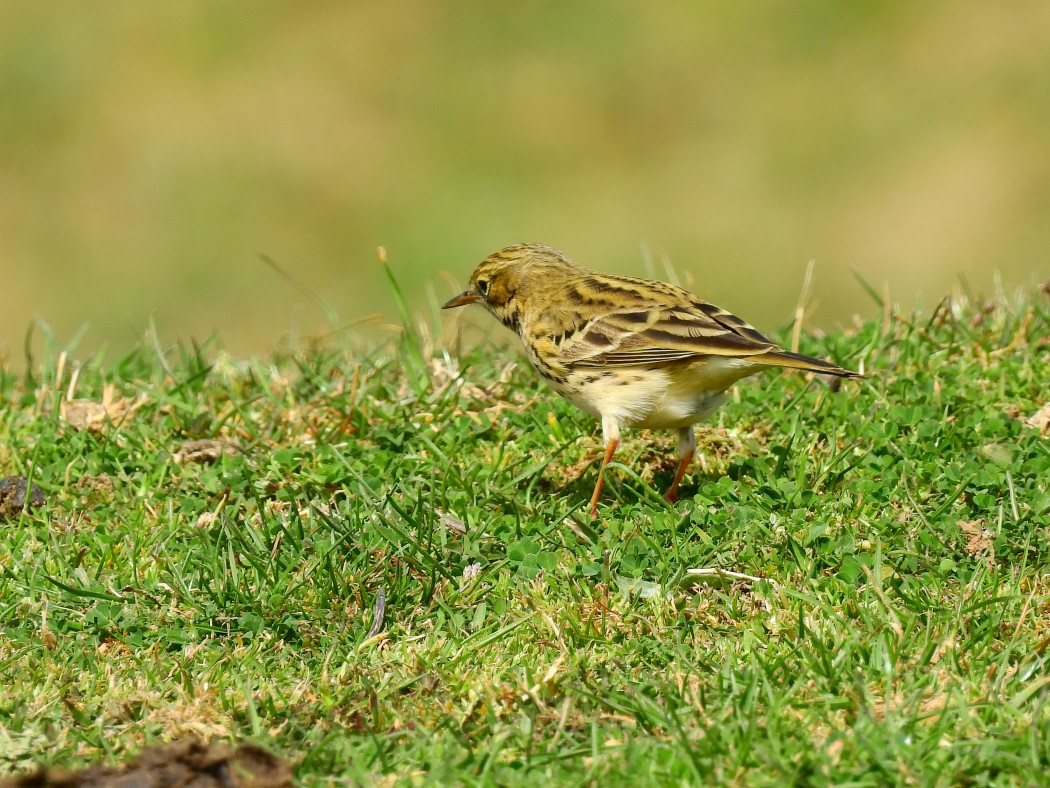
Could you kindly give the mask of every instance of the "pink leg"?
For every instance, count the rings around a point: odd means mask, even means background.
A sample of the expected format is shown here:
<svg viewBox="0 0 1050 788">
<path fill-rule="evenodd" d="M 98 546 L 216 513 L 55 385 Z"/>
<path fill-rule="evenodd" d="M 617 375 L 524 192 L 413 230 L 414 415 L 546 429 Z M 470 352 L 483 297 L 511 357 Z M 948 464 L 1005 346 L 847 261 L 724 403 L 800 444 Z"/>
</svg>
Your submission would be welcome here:
<svg viewBox="0 0 1050 788">
<path fill-rule="evenodd" d="M 597 519 L 598 515 L 597 508 L 597 504 L 603 484 L 603 480 L 605 468 L 611 460 L 617 447 L 619 442 L 617 438 L 612 438 L 607 440 L 605 454 L 599 472 L 598 478 L 592 495 L 590 501 L 590 515 L 591 519 Z"/>
<path fill-rule="evenodd" d="M 694 456 L 696 448 L 695 437 L 692 426 L 679 429 L 678 437 L 678 445 L 679 461 L 673 481 L 663 497 L 670 503 L 677 501 L 677 493 L 679 485 Z"/>
</svg>

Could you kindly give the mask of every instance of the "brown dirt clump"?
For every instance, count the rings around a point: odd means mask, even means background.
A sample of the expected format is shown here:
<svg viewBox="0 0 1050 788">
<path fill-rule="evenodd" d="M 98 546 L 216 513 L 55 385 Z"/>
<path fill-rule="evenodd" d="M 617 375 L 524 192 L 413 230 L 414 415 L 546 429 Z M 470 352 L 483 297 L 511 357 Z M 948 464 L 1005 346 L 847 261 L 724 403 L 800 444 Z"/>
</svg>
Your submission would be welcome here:
<svg viewBox="0 0 1050 788">
<path fill-rule="evenodd" d="M 24 508 L 37 508 L 43 506 L 46 498 L 40 488 L 29 484 L 26 478 L 18 476 L 11 476 L 0 479 L 0 522 L 17 518 Z"/>
<path fill-rule="evenodd" d="M 96 765 L 77 771 L 42 769 L 13 779 L 0 782 L 0 788 L 159 788 L 170 786 L 189 788 L 282 788 L 294 785 L 290 767 L 284 762 L 257 745 L 246 743 L 234 750 L 222 743 L 208 744 L 192 737 L 166 745 L 146 748 L 128 763 L 113 767 Z"/>
</svg>

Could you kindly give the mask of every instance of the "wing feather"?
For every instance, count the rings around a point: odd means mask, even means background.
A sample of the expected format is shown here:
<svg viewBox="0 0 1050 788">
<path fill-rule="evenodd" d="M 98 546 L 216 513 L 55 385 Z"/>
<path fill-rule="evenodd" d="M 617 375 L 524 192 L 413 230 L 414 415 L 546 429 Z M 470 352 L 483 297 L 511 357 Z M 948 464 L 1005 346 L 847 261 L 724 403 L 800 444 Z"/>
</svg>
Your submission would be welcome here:
<svg viewBox="0 0 1050 788">
<path fill-rule="evenodd" d="M 565 367 L 623 367 L 656 365 L 709 357 L 751 359 L 757 364 L 795 367 L 828 374 L 852 377 L 856 374 L 825 361 L 787 352 L 740 318 L 673 285 L 629 277 L 611 277 L 588 271 L 570 284 L 568 296 L 573 309 L 550 309 L 531 327 L 535 342 L 544 345 L 544 357 L 555 358 Z M 584 315 L 599 315 L 589 319 Z"/>
<path fill-rule="evenodd" d="M 565 338 L 561 351 L 572 364 L 595 367 L 644 365 L 679 361 L 701 356 L 745 357 L 764 354 L 777 348 L 756 330 L 731 314 L 698 300 L 691 299 L 683 303 L 641 311 L 634 306 L 625 311 L 614 311 L 588 322 L 581 330 Z"/>
</svg>

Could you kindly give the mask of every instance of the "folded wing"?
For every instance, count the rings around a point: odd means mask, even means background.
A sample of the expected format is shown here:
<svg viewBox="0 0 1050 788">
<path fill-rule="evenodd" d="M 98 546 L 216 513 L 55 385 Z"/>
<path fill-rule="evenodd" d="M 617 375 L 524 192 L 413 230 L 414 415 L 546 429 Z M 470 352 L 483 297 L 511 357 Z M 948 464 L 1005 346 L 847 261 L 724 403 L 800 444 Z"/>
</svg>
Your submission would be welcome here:
<svg viewBox="0 0 1050 788">
<path fill-rule="evenodd" d="M 564 339 L 561 350 L 570 365 L 591 367 L 614 367 L 637 366 L 677 362 L 712 356 L 746 359 L 759 364 L 797 368 L 846 377 L 860 377 L 857 374 L 822 360 L 783 350 L 745 321 L 714 305 L 689 297 L 677 304 L 646 309 L 634 305 L 610 312 L 585 324 Z"/>
</svg>

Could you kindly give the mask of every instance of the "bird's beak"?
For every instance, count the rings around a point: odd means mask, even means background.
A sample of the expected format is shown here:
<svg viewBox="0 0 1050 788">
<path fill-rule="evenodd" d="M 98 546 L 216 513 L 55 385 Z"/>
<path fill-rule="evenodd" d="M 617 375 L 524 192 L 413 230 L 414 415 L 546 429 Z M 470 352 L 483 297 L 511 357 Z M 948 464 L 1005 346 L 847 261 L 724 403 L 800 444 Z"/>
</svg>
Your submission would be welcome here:
<svg viewBox="0 0 1050 788">
<path fill-rule="evenodd" d="M 475 293 L 469 290 L 453 298 L 443 305 L 442 309 L 446 309 L 464 306 L 473 303 L 478 300 L 479 296 Z"/>
</svg>

